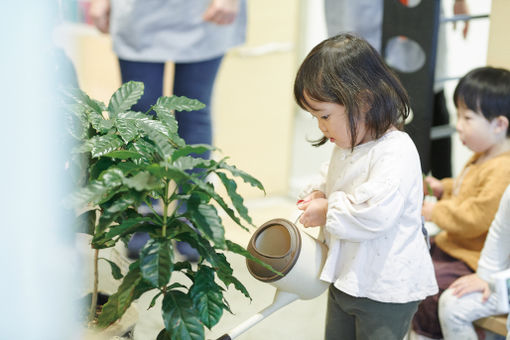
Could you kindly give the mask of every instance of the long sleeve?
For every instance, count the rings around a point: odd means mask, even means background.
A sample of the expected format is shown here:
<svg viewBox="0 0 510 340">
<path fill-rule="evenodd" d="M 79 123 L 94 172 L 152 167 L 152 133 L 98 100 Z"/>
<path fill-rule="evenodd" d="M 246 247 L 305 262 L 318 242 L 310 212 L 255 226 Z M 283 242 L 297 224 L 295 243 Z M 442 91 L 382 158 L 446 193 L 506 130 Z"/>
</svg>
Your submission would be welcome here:
<svg viewBox="0 0 510 340">
<path fill-rule="evenodd" d="M 451 256 L 464 262 L 473 269 L 477 269 L 481 251 L 485 242 L 489 228 L 494 218 L 504 191 L 510 183 L 510 152 L 507 152 L 480 164 L 467 164 L 462 177 L 458 180 L 457 187 L 450 198 L 441 199 L 434 207 L 432 213 L 432 221 L 438 225 L 442 230 L 435 238 L 437 246 Z"/>
<path fill-rule="evenodd" d="M 461 234 L 467 238 L 472 238 L 477 237 L 486 233 L 498 207 L 499 202 L 502 195 L 510 178 L 510 169 L 502 169 L 495 167 L 482 172 L 478 178 L 481 180 L 467 178 L 468 174 L 464 180 L 463 186 L 469 186 L 473 185 L 479 188 L 474 188 L 462 189 L 466 194 L 438 201 L 433 210 L 432 217 L 432 221 L 437 224 L 440 228 L 447 231 L 451 234 Z"/>
<path fill-rule="evenodd" d="M 493 222 L 491 225 L 486 241 L 482 250 L 477 272 L 484 280 L 489 280 L 491 274 L 510 268 L 510 186 L 508 186 L 501 200 L 497 213 Z"/>
<path fill-rule="evenodd" d="M 399 190 L 399 186 L 400 182 L 395 178 L 384 176 L 388 172 L 380 170 L 378 173 L 374 170 L 370 180 L 362 184 L 351 194 L 347 194 L 342 191 L 338 191 L 331 194 L 328 198 L 328 210 L 326 228 L 330 233 L 338 238 L 357 242 L 375 238 L 396 225 L 401 217 L 405 201 Z"/>
</svg>

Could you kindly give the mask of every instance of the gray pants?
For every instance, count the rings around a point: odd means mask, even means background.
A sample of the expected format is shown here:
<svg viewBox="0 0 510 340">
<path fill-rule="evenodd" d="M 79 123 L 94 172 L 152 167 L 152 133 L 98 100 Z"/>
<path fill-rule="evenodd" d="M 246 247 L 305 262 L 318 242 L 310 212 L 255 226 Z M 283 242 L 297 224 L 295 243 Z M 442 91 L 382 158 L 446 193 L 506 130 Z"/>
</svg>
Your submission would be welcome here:
<svg viewBox="0 0 510 340">
<path fill-rule="evenodd" d="M 420 301 L 415 301 L 407 303 L 384 303 L 365 298 L 354 297 L 340 291 L 332 285 L 330 285 L 326 318 L 326 323 L 325 340 L 402 340 L 405 336 L 409 329 L 411 319 L 416 311 Z"/>
</svg>

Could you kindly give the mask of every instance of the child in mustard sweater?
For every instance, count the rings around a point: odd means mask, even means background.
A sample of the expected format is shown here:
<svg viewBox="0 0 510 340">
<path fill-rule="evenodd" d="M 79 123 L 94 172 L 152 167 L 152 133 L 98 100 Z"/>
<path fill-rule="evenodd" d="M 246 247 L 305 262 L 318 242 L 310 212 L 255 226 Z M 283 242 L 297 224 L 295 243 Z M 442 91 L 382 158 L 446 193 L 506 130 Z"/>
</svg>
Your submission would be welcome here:
<svg viewBox="0 0 510 340">
<path fill-rule="evenodd" d="M 439 293 L 424 300 L 420 305 L 413 319 L 413 330 L 420 335 L 435 339 L 442 338 L 437 312 L 439 295 L 454 281 L 461 276 L 473 273 L 476 269 L 489 227 L 496 213 L 503 192 L 510 182 L 510 71 L 503 69 L 488 67 L 481 67 L 473 70 L 460 79 L 454 93 L 454 99 L 458 112 L 457 131 L 462 142 L 474 153 L 457 178 L 446 178 L 441 181 L 429 176 L 424 180 L 429 184 L 438 199 L 437 203 L 425 202 L 421 211 L 425 220 L 434 222 L 441 230 L 432 243 L 431 253 L 439 289 Z"/>
</svg>

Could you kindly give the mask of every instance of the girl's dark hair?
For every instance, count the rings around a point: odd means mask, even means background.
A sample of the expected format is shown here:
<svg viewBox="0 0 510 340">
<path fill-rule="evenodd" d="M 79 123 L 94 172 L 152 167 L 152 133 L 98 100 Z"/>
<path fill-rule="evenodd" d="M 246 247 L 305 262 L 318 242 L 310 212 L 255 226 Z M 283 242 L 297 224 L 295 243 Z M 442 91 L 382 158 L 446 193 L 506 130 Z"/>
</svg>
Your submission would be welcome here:
<svg viewBox="0 0 510 340">
<path fill-rule="evenodd" d="M 460 79 L 454 92 L 454 101 L 456 108 L 463 102 L 467 108 L 477 113 L 481 114 L 489 121 L 499 116 L 506 116 L 510 121 L 510 71 L 501 68 L 487 67 L 481 67 L 472 70 Z M 506 135 L 510 135 L 510 130 L 509 128 Z"/>
<path fill-rule="evenodd" d="M 294 93 L 295 99 L 299 106 L 308 112 L 313 106 L 305 99 L 305 93 L 310 98 L 317 101 L 336 103 L 345 106 L 349 120 L 352 149 L 355 145 L 357 125 L 360 119 L 362 106 L 368 108 L 365 121 L 368 130 L 375 134 L 375 138 L 379 138 L 393 125 L 402 129 L 405 121 L 409 114 L 409 99 L 407 93 L 396 76 L 385 64 L 378 52 L 365 40 L 352 34 L 341 34 L 325 40 L 312 49 L 303 62 L 298 70 L 294 85 Z M 324 137 L 312 143 L 315 147 L 323 144 L 328 140 Z"/>
</svg>

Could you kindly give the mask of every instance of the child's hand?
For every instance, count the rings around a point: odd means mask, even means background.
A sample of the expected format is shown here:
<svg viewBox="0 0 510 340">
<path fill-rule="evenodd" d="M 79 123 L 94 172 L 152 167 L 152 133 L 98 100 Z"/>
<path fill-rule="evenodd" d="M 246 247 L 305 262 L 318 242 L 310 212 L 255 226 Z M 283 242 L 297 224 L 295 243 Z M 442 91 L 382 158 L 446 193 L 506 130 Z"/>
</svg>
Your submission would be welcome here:
<svg viewBox="0 0 510 340">
<path fill-rule="evenodd" d="M 427 195 L 429 194 L 429 187 L 432 191 L 434 196 L 439 199 L 442 195 L 444 190 L 443 185 L 441 181 L 431 176 L 428 176 L 424 178 L 424 194 Z"/>
<path fill-rule="evenodd" d="M 317 198 L 310 201 L 300 204 L 299 208 L 304 211 L 299 220 L 300 223 L 305 227 L 312 227 L 325 225 L 326 221 L 326 217 L 328 208 L 328 200 L 325 198 Z"/>
<path fill-rule="evenodd" d="M 454 295 L 460 298 L 462 296 L 469 293 L 478 291 L 482 292 L 482 302 L 487 301 L 491 293 L 489 285 L 486 281 L 482 279 L 475 273 L 461 277 L 452 283 L 449 288 L 452 289 Z"/>
<path fill-rule="evenodd" d="M 431 221 L 432 217 L 432 210 L 436 203 L 435 202 L 425 201 L 423 203 L 422 210 L 422 214 L 426 221 Z"/>
<path fill-rule="evenodd" d="M 320 198 L 326 198 L 326 195 L 322 192 L 323 191 L 315 190 L 304 198 L 300 200 L 297 201 L 297 203 L 298 209 L 303 210 L 307 210 L 305 209 L 309 206 L 308 205 L 312 200 Z"/>
</svg>

